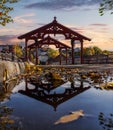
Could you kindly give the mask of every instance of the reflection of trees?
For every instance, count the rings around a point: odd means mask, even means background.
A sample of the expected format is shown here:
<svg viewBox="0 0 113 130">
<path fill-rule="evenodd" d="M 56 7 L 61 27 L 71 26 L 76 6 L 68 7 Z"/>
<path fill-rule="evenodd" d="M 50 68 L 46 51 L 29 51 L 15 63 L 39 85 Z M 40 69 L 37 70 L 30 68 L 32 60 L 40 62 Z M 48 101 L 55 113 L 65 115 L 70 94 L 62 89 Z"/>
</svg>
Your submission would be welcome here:
<svg viewBox="0 0 113 130">
<path fill-rule="evenodd" d="M 2 87 L 0 89 L 0 102 L 5 100 L 6 99 L 10 99 L 10 96 L 12 92 L 12 89 L 19 83 L 19 79 L 14 79 L 12 80 L 7 82 L 7 81 L 4 82 Z"/>
<path fill-rule="evenodd" d="M 21 128 L 19 128 L 19 127 L 16 120 L 15 119 L 11 117 L 12 111 L 13 113 L 13 108 L 10 108 L 6 106 L 4 106 L 0 104 L 0 130 L 21 130 Z M 0 103 L 6 99 L 10 99 L 11 92 L 14 87 L 18 84 L 18 80 L 13 80 L 10 82 L 5 82 L 3 86 L 3 89 L 0 90 Z"/>
<path fill-rule="evenodd" d="M 113 114 L 109 114 L 109 116 L 107 118 L 104 113 L 100 112 L 99 117 L 98 115 L 99 123 L 103 128 L 104 129 L 108 130 L 112 130 L 113 128 Z"/>
<path fill-rule="evenodd" d="M 21 130 L 21 128 L 18 128 L 17 124 L 15 123 L 14 119 L 12 119 L 10 115 L 12 114 L 13 110 L 13 108 L 9 108 L 6 106 L 0 106 L 0 130 Z"/>
</svg>

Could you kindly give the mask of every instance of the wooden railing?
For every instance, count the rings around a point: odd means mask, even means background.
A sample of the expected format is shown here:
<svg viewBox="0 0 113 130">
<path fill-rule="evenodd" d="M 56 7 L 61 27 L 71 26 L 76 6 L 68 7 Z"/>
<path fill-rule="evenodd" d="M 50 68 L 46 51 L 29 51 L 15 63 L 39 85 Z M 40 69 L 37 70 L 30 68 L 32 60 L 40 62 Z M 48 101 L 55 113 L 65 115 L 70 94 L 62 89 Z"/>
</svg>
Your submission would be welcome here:
<svg viewBox="0 0 113 130">
<path fill-rule="evenodd" d="M 84 62 L 82 63 L 87 64 L 113 64 L 113 54 L 108 54 L 110 55 L 99 55 L 85 56 L 84 56 L 83 60 L 84 58 Z M 76 58 L 75 56 L 74 64 L 82 64 L 80 62 L 80 58 L 78 55 Z M 66 64 L 70 65 L 72 64 L 72 62 L 71 57 L 69 58 L 68 59 L 68 63 Z M 62 60 L 62 65 L 66 65 L 65 60 Z M 59 61 L 58 63 L 54 62 L 52 63 L 55 64 L 59 64 Z"/>
<path fill-rule="evenodd" d="M 113 63 L 113 54 L 108 54 L 110 55 L 96 55 L 88 56 L 84 56 L 84 63 L 87 64 L 108 64 Z"/>
</svg>

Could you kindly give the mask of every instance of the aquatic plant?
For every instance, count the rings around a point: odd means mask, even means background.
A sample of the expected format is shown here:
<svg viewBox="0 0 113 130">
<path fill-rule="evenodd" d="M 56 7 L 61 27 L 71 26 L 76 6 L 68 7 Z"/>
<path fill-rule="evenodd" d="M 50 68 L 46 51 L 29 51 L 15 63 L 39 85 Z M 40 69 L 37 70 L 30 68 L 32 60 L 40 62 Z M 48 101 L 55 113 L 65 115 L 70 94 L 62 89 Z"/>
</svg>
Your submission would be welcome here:
<svg viewBox="0 0 113 130">
<path fill-rule="evenodd" d="M 109 130 L 113 129 L 113 113 L 112 113 L 107 116 L 103 113 L 101 112 L 100 112 L 98 117 L 99 123 L 103 128 Z"/>
<path fill-rule="evenodd" d="M 13 110 L 13 108 L 10 108 L 6 106 L 1 105 L 3 106 L 0 106 L 0 130 L 23 130 L 19 127 L 18 126 L 15 121 L 16 120 L 12 119 L 10 115 L 12 114 Z"/>
</svg>

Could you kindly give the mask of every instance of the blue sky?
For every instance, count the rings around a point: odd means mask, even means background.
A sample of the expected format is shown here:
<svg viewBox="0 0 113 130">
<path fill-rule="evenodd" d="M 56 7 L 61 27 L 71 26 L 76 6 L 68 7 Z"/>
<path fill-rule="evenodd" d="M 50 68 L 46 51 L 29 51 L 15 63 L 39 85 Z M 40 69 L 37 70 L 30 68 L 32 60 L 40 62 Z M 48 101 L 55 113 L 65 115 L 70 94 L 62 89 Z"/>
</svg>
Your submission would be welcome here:
<svg viewBox="0 0 113 130">
<path fill-rule="evenodd" d="M 62 24 L 92 39 L 91 42 L 86 42 L 85 41 L 84 46 L 94 46 L 94 45 L 98 46 L 103 49 L 112 50 L 113 52 L 113 47 L 112 49 L 113 43 L 113 15 L 110 15 L 110 11 L 106 12 L 104 16 L 100 16 L 98 12 L 99 5 L 101 1 L 102 0 L 20 0 L 20 2 L 10 5 L 14 7 L 14 12 L 13 10 L 10 14 L 14 20 L 14 23 L 6 24 L 8 25 L 4 27 L 0 26 L 0 44 L 16 44 L 24 42 L 22 41 L 17 39 L 17 35 L 18 36 L 25 33 L 35 29 L 49 23 L 53 21 L 53 17 L 55 16 L 57 17 L 57 21 Z"/>
</svg>

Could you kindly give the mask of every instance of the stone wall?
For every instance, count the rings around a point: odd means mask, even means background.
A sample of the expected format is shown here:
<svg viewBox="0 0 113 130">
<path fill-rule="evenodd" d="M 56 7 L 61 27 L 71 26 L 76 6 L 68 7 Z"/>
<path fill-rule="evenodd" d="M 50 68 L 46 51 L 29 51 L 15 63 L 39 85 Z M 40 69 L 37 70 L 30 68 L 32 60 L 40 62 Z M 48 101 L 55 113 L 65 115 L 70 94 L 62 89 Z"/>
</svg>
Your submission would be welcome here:
<svg viewBox="0 0 113 130">
<path fill-rule="evenodd" d="M 18 62 L 4 61 L 0 61 L 0 84 L 2 84 L 3 80 L 3 74 L 6 69 L 7 71 L 7 78 L 9 79 L 19 74 L 24 73 L 25 69 L 25 64 L 22 62 Z"/>
</svg>

